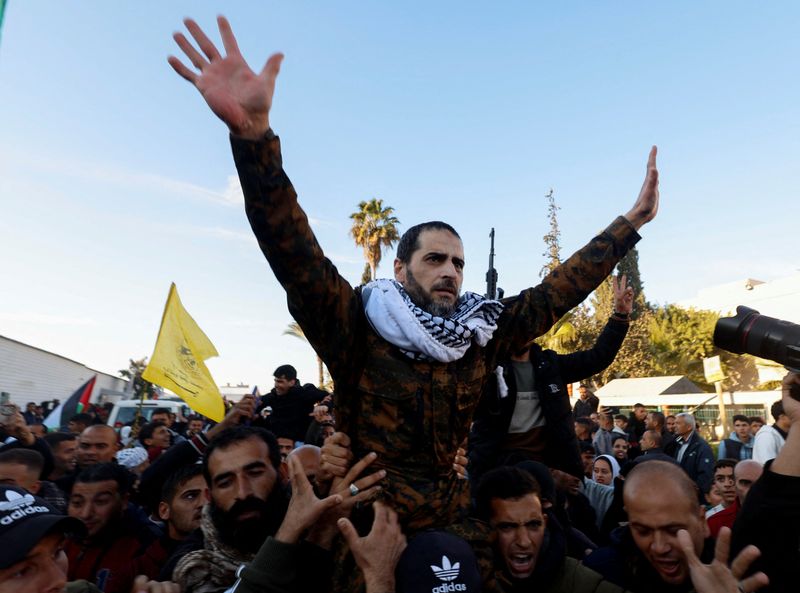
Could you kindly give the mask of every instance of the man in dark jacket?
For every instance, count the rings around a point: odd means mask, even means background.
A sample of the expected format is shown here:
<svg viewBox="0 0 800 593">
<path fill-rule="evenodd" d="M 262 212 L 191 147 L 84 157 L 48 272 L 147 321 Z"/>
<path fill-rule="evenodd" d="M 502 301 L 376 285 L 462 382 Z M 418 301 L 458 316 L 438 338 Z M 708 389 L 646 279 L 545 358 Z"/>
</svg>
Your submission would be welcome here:
<svg viewBox="0 0 800 593">
<path fill-rule="evenodd" d="M 676 440 L 665 452 L 675 458 L 678 463 L 695 482 L 699 488 L 702 496 L 708 493 L 712 484 L 714 469 L 714 457 L 712 449 L 708 444 L 696 431 L 696 422 L 694 416 L 688 413 L 678 413 L 676 417 Z"/>
<path fill-rule="evenodd" d="M 303 442 L 312 419 L 311 415 L 316 404 L 324 399 L 328 394 L 316 388 L 312 384 L 301 385 L 297 378 L 297 372 L 293 366 L 286 364 L 278 367 L 274 373 L 274 388 L 267 394 L 263 396 L 258 411 L 262 417 L 255 423 L 265 428 L 280 436 L 286 436 L 296 442 Z"/>
<path fill-rule="evenodd" d="M 512 355 L 510 361 L 501 364 L 496 371 L 497 380 L 488 382 L 478 407 L 469 440 L 470 474 L 475 484 L 483 473 L 494 466 L 511 464 L 528 459 L 542 462 L 551 467 L 579 477 L 583 475 L 583 466 L 579 452 L 566 384 L 595 374 L 606 368 L 614 359 L 626 335 L 633 301 L 633 293 L 624 276 L 614 283 L 614 312 L 592 349 L 565 355 L 543 349 L 535 343 L 518 356 Z"/>
<path fill-rule="evenodd" d="M 590 391 L 587 385 L 581 384 L 579 387 L 579 398 L 576 402 L 573 409 L 573 414 L 575 418 L 588 417 L 597 412 L 599 407 L 599 398 Z"/>
</svg>

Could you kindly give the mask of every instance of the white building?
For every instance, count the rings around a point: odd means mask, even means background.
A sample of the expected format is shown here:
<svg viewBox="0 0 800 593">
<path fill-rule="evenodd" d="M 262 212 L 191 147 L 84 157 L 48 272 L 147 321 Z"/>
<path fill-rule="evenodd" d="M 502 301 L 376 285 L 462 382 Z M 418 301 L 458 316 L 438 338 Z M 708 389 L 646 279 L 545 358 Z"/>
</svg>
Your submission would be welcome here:
<svg viewBox="0 0 800 593">
<path fill-rule="evenodd" d="M 700 290 L 696 297 L 676 303 L 681 307 L 714 311 L 726 316 L 735 314 L 737 305 L 743 305 L 757 311 L 763 315 L 800 324 L 800 272 L 767 282 L 749 278 Z M 780 365 L 758 362 L 757 366 L 760 382 L 780 380 L 786 372 Z"/>
<path fill-rule="evenodd" d="M 13 402 L 24 408 L 25 404 L 31 401 L 40 403 L 47 400 L 58 399 L 63 402 L 83 384 L 96 375 L 97 379 L 91 398 L 91 402 L 112 401 L 122 398 L 127 383 L 125 379 L 92 369 L 81 363 L 62 356 L 0 335 L 0 392 L 9 393 Z"/>
<path fill-rule="evenodd" d="M 765 315 L 800 324 L 800 270 L 794 274 L 767 282 L 749 278 L 700 290 L 695 297 L 675 303 L 681 307 L 715 311 L 725 316 L 735 313 L 737 305 L 743 305 L 756 310 Z"/>
</svg>

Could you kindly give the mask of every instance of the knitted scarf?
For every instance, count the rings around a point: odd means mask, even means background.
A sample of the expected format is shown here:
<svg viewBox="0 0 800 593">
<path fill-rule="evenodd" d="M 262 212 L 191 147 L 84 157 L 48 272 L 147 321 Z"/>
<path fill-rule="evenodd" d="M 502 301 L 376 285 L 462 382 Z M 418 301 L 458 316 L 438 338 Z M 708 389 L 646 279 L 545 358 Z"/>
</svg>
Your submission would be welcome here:
<svg viewBox="0 0 800 593">
<path fill-rule="evenodd" d="M 362 288 L 362 296 L 365 313 L 376 332 L 411 358 L 417 360 L 432 360 L 448 363 L 462 358 L 474 340 L 481 347 L 486 345 L 497 328 L 496 322 L 504 307 L 499 301 L 487 299 L 475 293 L 467 292 L 459 298 L 455 311 L 448 318 L 435 316 L 415 305 L 401 284 L 395 280 L 381 279 L 370 282 Z"/>
<path fill-rule="evenodd" d="M 216 593 L 228 590 L 237 580 L 236 573 L 240 566 L 248 563 L 254 558 L 255 554 L 244 554 L 220 542 L 217 532 L 210 515 L 210 505 L 206 504 L 202 512 L 201 527 L 205 540 L 204 549 L 191 552 L 185 555 L 177 564 L 173 573 L 173 581 L 180 585 L 182 593 Z"/>
</svg>

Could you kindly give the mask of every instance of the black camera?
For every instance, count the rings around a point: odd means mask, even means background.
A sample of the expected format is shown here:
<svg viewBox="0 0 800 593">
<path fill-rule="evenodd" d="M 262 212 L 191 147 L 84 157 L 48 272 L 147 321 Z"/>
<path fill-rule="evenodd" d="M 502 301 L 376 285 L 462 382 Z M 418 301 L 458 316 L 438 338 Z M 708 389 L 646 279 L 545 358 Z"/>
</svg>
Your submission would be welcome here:
<svg viewBox="0 0 800 593">
<path fill-rule="evenodd" d="M 718 347 L 736 354 L 745 353 L 771 360 L 783 365 L 790 371 L 800 372 L 800 325 L 762 315 L 757 311 L 744 306 L 737 306 L 737 315 L 727 318 L 720 318 L 716 324 L 713 337 L 714 344 Z M 800 400 L 800 389 L 794 385 L 790 391 L 793 398 Z"/>
</svg>

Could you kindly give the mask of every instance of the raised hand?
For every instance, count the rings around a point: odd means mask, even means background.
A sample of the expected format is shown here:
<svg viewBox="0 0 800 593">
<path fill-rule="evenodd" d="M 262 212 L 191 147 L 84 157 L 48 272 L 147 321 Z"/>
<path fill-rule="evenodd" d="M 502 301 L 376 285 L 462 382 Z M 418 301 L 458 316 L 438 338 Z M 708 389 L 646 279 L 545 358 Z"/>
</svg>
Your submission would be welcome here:
<svg viewBox="0 0 800 593">
<path fill-rule="evenodd" d="M 751 593 L 767 585 L 769 581 L 767 576 L 763 572 L 759 572 L 749 577 L 743 578 L 749 566 L 760 555 L 760 551 L 754 545 L 746 546 L 728 567 L 728 561 L 731 533 L 730 528 L 724 527 L 720 530 L 716 543 L 714 560 L 708 565 L 702 563 L 696 554 L 694 548 L 694 544 L 687 530 L 679 530 L 677 535 L 682 550 L 687 560 L 692 582 L 697 593 Z"/>
<path fill-rule="evenodd" d="M 647 166 L 647 171 L 645 179 L 639 195 L 633 207 L 625 216 L 630 223 L 638 230 L 646 223 L 653 219 L 657 214 L 659 203 L 659 186 L 658 171 L 656 165 L 657 147 L 653 146 L 650 151 Z"/>
<path fill-rule="evenodd" d="M 209 440 L 215 437 L 224 430 L 238 425 L 244 421 L 250 420 L 255 416 L 256 403 L 255 398 L 252 394 L 247 394 L 229 410 L 223 420 L 207 431 L 207 436 Z"/>
<path fill-rule="evenodd" d="M 629 315 L 632 311 L 633 307 L 633 296 L 634 298 L 633 288 L 627 285 L 627 278 L 625 274 L 612 279 L 612 283 L 614 299 L 614 310 L 615 312 Z"/>
<path fill-rule="evenodd" d="M 251 139 L 260 139 L 269 128 L 269 116 L 277 76 L 284 55 L 279 53 L 271 55 L 258 75 L 249 67 L 240 53 L 236 39 L 226 18 L 220 15 L 217 20 L 226 53 L 224 58 L 196 22 L 191 19 L 185 19 L 184 23 L 202 52 L 197 51 L 182 33 L 176 32 L 173 36 L 178 45 L 199 73 L 190 69 L 174 56 L 169 56 L 168 61 L 175 71 L 197 88 L 211 109 L 229 128 L 232 134 Z"/>
<path fill-rule="evenodd" d="M 302 465 L 298 457 L 290 455 L 287 460 L 292 491 L 290 502 L 283 521 L 274 538 L 284 543 L 296 543 L 304 532 L 310 528 L 326 511 L 342 502 L 342 496 L 335 494 L 321 500 L 315 495 L 313 488 L 306 476 Z"/>
<path fill-rule="evenodd" d="M 354 557 L 357 564 L 362 570 L 364 574 L 367 593 L 377 592 L 394 591 L 395 583 L 394 572 L 398 561 L 406 545 L 406 539 L 400 528 L 397 515 L 394 511 L 380 502 L 375 502 L 374 507 L 374 520 L 370 533 L 364 537 L 360 537 L 351 522 L 344 518 L 339 520 L 338 525 Z"/>
</svg>

